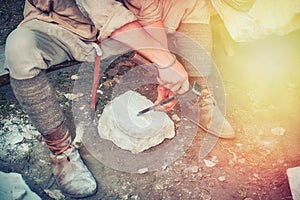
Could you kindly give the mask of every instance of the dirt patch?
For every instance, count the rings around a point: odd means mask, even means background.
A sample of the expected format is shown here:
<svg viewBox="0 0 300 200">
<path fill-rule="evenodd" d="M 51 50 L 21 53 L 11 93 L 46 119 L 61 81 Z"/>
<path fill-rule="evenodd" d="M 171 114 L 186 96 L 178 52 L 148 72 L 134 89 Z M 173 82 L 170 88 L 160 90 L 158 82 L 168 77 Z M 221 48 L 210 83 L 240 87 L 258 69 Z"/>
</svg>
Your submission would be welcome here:
<svg viewBox="0 0 300 200">
<path fill-rule="evenodd" d="M 0 28 L 1 26 L 0 33 L 1 36 L 0 41 L 0 45 L 6 44 L 5 43 L 6 39 L 10 32 L 17 27 L 18 23 L 23 19 L 22 12 L 23 14 L 24 3 L 25 1 L 16 0 L 12 0 L 10 1 L 2 1 L 0 7 Z"/>
<path fill-rule="evenodd" d="M 199 129 L 197 134 L 187 152 L 179 159 L 158 171 L 141 174 L 121 172 L 107 167 L 94 158 L 84 147 L 80 151 L 85 161 L 95 176 L 99 185 L 97 195 L 85 199 L 229 199 L 292 199 L 288 184 L 286 169 L 300 165 L 300 137 L 298 129 L 298 124 L 300 116 L 299 69 L 300 60 L 297 55 L 300 45 L 299 31 L 283 37 L 273 37 L 249 44 L 242 44 L 230 43 L 224 48 L 222 39 L 215 26 L 215 40 L 214 57 L 223 79 L 227 97 L 227 118 L 236 131 L 237 137 L 233 140 L 219 140 L 209 155 L 198 162 L 199 149 L 203 144 L 206 133 Z M 14 97 L 10 85 L 0 87 L 0 128 L 1 147 L 0 160 L 0 170 L 7 172 L 17 172 L 22 174 L 29 185 L 42 199 L 51 199 L 43 190 L 48 189 L 53 190 L 58 189 L 54 181 L 48 159 L 48 151 L 43 143 L 36 134 L 26 138 L 26 132 L 35 133 L 35 130 L 30 124 L 28 117 L 22 110 Z M 54 86 L 58 100 L 68 118 L 68 123 L 74 132 L 74 124 L 72 114 L 72 102 L 67 94 L 72 94 L 72 90 L 79 65 L 49 73 L 50 80 Z M 131 68 L 125 65 L 121 65 L 116 68 L 110 68 L 101 80 L 102 87 L 98 97 L 102 99 L 97 105 L 99 115 L 105 105 L 112 97 L 112 89 L 122 75 L 126 74 Z M 150 85 L 138 90 L 153 100 L 156 98 L 156 85 Z M 12 7 L 18 11 L 22 1 L 10 1 L 15 7 L 10 5 L 1 10 L 1 14 L 8 8 Z M 7 34 L 3 31 L 0 38 L 5 38 Z M 280 52 L 278 47 L 282 47 L 285 52 Z M 1 27 L 7 25 L 1 20 Z M 20 18 L 12 21 L 15 25 Z M 277 52 L 271 50 L 277 49 Z"/>
</svg>

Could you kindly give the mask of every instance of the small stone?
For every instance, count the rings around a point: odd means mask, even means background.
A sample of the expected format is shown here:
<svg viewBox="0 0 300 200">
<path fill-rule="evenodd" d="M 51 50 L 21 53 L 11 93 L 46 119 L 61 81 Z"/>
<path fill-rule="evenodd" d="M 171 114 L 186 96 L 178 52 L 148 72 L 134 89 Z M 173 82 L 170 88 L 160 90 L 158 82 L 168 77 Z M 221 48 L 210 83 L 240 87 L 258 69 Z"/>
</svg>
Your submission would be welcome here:
<svg viewBox="0 0 300 200">
<path fill-rule="evenodd" d="M 105 81 L 103 84 L 105 87 L 112 87 L 112 81 L 110 80 Z"/>
<path fill-rule="evenodd" d="M 202 197 L 203 200 L 211 200 L 212 198 L 210 195 L 206 194 L 205 193 Z"/>
<path fill-rule="evenodd" d="M 217 178 L 219 179 L 218 180 L 222 182 L 226 180 L 226 177 L 225 176 L 221 176 Z"/>
<path fill-rule="evenodd" d="M 254 173 L 253 175 L 255 178 L 259 178 L 258 174 Z"/>
<path fill-rule="evenodd" d="M 188 130 L 186 129 L 191 129 L 193 127 L 188 125 L 184 127 L 186 128 L 184 129 Z"/>
<path fill-rule="evenodd" d="M 214 156 L 209 160 L 204 159 L 205 165 L 208 167 L 214 167 L 218 162 L 218 160 L 216 156 Z"/>
<path fill-rule="evenodd" d="M 162 184 L 156 184 L 155 188 L 158 190 L 163 190 L 163 188 L 164 188 Z"/>
<path fill-rule="evenodd" d="M 129 195 L 127 194 L 123 195 L 121 197 L 122 200 L 128 200 Z"/>
<path fill-rule="evenodd" d="M 65 97 L 70 100 L 73 100 L 80 97 L 84 96 L 84 94 L 82 93 L 73 94 L 71 93 L 67 93 L 63 95 L 65 96 Z"/>
<path fill-rule="evenodd" d="M 177 122 L 181 121 L 181 120 L 177 114 L 174 114 L 171 116 L 172 120 L 173 120 Z"/>
<path fill-rule="evenodd" d="M 143 174 L 147 172 L 148 172 L 148 168 L 142 168 L 138 170 L 139 175 L 140 174 Z"/>
<path fill-rule="evenodd" d="M 130 199 L 135 200 L 140 200 L 140 197 L 137 195 L 132 195 L 131 194 Z"/>
<path fill-rule="evenodd" d="M 207 167 L 214 167 L 217 163 L 213 161 L 204 159 L 204 162 Z"/>
<path fill-rule="evenodd" d="M 237 143 L 236 145 L 237 147 L 241 147 L 244 146 L 240 143 Z"/>
<path fill-rule="evenodd" d="M 17 144 L 23 141 L 24 138 L 23 135 L 22 135 L 18 133 L 16 134 L 15 135 L 12 139 L 10 143 L 13 144 Z"/>
<path fill-rule="evenodd" d="M 65 199 L 65 197 L 61 192 L 61 191 L 56 189 L 54 190 L 44 189 L 44 192 L 50 197 L 56 200 L 61 200 Z"/>
<path fill-rule="evenodd" d="M 285 129 L 281 127 L 276 127 L 271 129 L 271 133 L 278 136 L 283 136 L 285 133 Z"/>
<path fill-rule="evenodd" d="M 47 164 L 49 162 L 44 161 L 46 160 L 40 159 L 39 158 L 39 162 L 41 162 L 43 164 Z"/>
<path fill-rule="evenodd" d="M 192 166 L 185 168 L 184 171 L 187 172 L 197 173 L 199 171 L 199 167 L 197 166 Z"/>
<path fill-rule="evenodd" d="M 117 83 L 120 83 L 120 81 L 119 77 L 114 77 L 113 80 L 114 81 Z"/>
<path fill-rule="evenodd" d="M 24 130 L 23 135 L 24 138 L 28 139 L 32 139 L 37 136 L 39 136 L 38 130 L 37 132 L 36 129 L 32 126 L 28 124 L 28 125 L 25 126 L 23 130 Z"/>
<path fill-rule="evenodd" d="M 76 80 L 80 77 L 79 76 L 75 74 L 76 75 L 72 75 L 71 78 L 71 80 Z"/>
</svg>

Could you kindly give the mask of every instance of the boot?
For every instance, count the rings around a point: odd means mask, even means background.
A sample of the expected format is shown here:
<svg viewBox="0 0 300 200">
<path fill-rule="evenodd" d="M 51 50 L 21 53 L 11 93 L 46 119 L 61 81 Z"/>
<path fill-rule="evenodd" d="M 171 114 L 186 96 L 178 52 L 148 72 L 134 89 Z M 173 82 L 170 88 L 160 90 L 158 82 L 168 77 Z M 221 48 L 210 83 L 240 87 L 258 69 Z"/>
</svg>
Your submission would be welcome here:
<svg viewBox="0 0 300 200">
<path fill-rule="evenodd" d="M 77 150 L 74 149 L 71 145 L 71 139 L 70 134 L 64 123 L 64 115 L 60 108 L 60 107 L 56 100 L 54 91 L 50 84 L 44 71 L 41 71 L 38 75 L 32 78 L 23 80 L 18 80 L 11 77 L 11 85 L 15 95 L 22 107 L 26 112 L 35 126 L 42 135 L 51 151 L 50 158 L 52 165 L 54 175 L 62 190 L 74 197 L 84 197 L 89 196 L 95 193 L 97 188 L 95 180 L 87 168 L 82 161 Z"/>
<path fill-rule="evenodd" d="M 221 138 L 231 139 L 235 137 L 235 133 L 232 127 L 228 121 L 227 121 L 222 113 L 218 107 L 216 101 L 213 96 L 211 90 L 209 90 L 208 86 L 204 80 L 205 79 L 197 78 L 196 81 L 201 83 L 202 87 L 201 93 L 198 99 L 199 109 L 199 113 L 200 117 L 199 124 L 202 129 L 207 132 L 213 135 L 217 136 Z"/>
<path fill-rule="evenodd" d="M 97 185 L 95 180 L 91 173 L 87 168 L 80 157 L 79 152 L 75 148 L 71 146 L 71 137 L 69 132 L 63 123 L 55 132 L 50 134 L 43 136 L 47 145 L 51 152 L 50 155 L 50 161 L 52 165 L 53 174 L 56 180 L 62 191 L 75 198 L 81 198 L 85 197 L 90 196 L 96 193 L 97 189 Z"/>
<path fill-rule="evenodd" d="M 200 114 L 200 124 L 204 130 L 205 131 L 209 133 L 217 136 L 221 138 L 231 139 L 235 137 L 235 133 L 232 127 L 228 121 L 225 118 L 217 106 L 215 100 L 208 90 L 204 89 L 200 98 L 199 104 L 200 106 L 199 110 Z"/>
</svg>

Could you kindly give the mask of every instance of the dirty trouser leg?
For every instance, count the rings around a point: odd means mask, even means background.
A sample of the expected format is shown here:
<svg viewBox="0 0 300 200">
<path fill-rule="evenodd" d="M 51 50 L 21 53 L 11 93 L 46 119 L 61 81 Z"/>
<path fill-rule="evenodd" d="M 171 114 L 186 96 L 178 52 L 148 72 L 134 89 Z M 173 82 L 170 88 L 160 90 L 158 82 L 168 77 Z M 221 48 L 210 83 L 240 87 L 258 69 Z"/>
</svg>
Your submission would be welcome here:
<svg viewBox="0 0 300 200">
<path fill-rule="evenodd" d="M 89 196 L 95 193 L 97 188 L 96 182 L 92 175 L 82 161 L 77 150 L 71 146 L 71 137 L 68 129 L 64 123 L 64 115 L 59 106 L 56 100 L 54 92 L 48 80 L 44 69 L 51 65 L 70 59 L 70 54 L 60 44 L 53 41 L 51 37 L 44 33 L 34 31 L 24 28 L 18 28 L 10 34 L 7 40 L 6 47 L 6 64 L 10 72 L 11 80 L 11 85 L 15 95 L 21 105 L 27 113 L 38 130 L 44 138 L 47 145 L 51 151 L 50 158 L 54 175 L 62 190 L 73 197 L 84 197 Z"/>
<path fill-rule="evenodd" d="M 65 51 L 52 41 L 50 37 L 42 33 L 35 32 L 27 29 L 18 28 L 10 34 L 7 40 L 5 53 L 6 59 L 6 64 L 9 70 L 11 78 L 11 85 L 16 96 L 19 102 L 28 114 L 30 118 L 38 130 L 43 136 L 53 132 L 58 127 L 64 122 L 64 116 L 57 102 L 52 88 L 48 80 L 44 71 L 51 64 L 56 64 L 66 60 L 70 59 L 69 55 Z"/>
<path fill-rule="evenodd" d="M 168 40 L 170 50 L 180 55 L 179 60 L 185 67 L 189 75 L 189 81 L 198 81 L 204 86 L 199 99 L 200 110 L 200 124 L 203 129 L 209 133 L 224 138 L 232 138 L 235 136 L 232 128 L 228 121 L 224 117 L 217 104 L 213 96 L 213 89 L 215 84 L 215 80 L 217 74 L 214 67 L 214 63 L 211 58 L 212 48 L 212 34 L 210 25 L 206 24 L 181 24 L 178 29 L 178 32 L 170 36 Z"/>
</svg>

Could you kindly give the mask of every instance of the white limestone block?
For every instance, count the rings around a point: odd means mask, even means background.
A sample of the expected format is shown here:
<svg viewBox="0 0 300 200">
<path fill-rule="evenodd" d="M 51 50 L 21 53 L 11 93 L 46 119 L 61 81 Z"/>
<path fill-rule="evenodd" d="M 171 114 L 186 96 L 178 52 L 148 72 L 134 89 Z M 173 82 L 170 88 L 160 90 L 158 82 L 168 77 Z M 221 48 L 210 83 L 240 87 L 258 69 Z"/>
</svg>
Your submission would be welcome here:
<svg viewBox="0 0 300 200">
<path fill-rule="evenodd" d="M 139 153 L 159 144 L 166 138 L 172 139 L 175 135 L 174 124 L 165 112 L 151 111 L 140 116 L 136 114 L 143 109 L 153 105 L 153 103 L 145 97 L 134 91 L 127 91 L 127 92 L 117 97 L 107 104 L 99 120 L 98 127 L 98 132 L 101 138 L 106 139 L 111 141 L 119 147 L 123 149 L 131 151 L 133 153 Z"/>
<path fill-rule="evenodd" d="M 7 173 L 0 171 L 0 199 L 14 199 L 19 200 L 17 199 L 28 200 L 41 200 L 41 199 L 36 193 L 32 192 L 21 176 L 21 174 L 10 172 L 12 173 Z"/>
<path fill-rule="evenodd" d="M 293 199 L 296 200 L 300 200 L 300 167 L 293 167 L 295 168 L 291 168 L 287 169 L 287 173 L 289 182 L 289 184 Z"/>
</svg>

